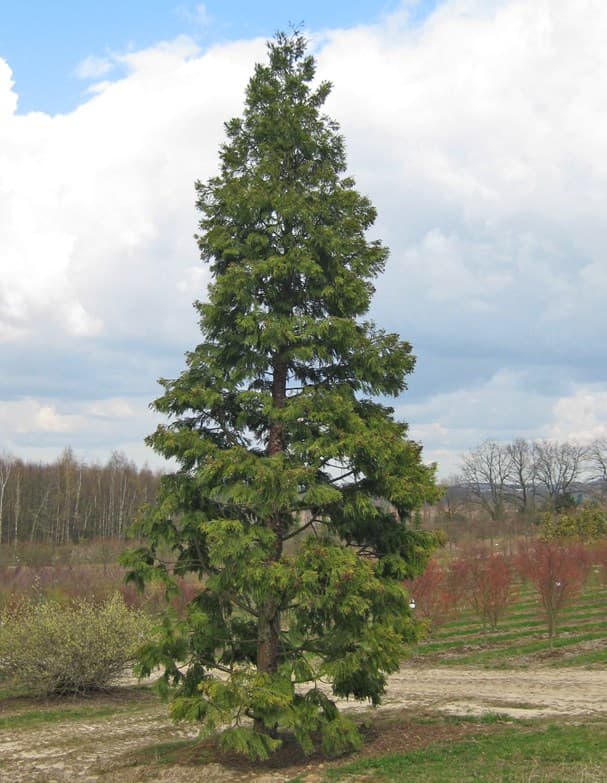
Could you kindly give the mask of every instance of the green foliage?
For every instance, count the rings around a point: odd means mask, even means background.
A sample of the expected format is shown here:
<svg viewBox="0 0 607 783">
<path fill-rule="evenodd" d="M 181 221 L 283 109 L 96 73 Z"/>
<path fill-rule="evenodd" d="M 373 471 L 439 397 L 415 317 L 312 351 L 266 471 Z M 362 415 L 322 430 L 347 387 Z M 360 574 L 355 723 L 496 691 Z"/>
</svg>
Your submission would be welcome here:
<svg viewBox="0 0 607 783">
<path fill-rule="evenodd" d="M 418 634 L 401 581 L 420 572 L 439 539 L 409 527 L 408 521 L 417 507 L 437 497 L 432 469 L 421 462 L 421 447 L 407 438 L 407 425 L 393 420 L 393 410 L 367 395 L 399 395 L 415 363 L 409 345 L 364 319 L 374 289 L 372 281 L 384 268 L 388 250 L 366 236 L 376 212 L 345 172 L 344 144 L 335 123 L 320 112 L 331 85 L 313 85 L 315 65 L 298 33 L 269 43 L 269 64 L 257 66 L 247 89 L 244 116 L 227 122 L 219 176 L 196 186 L 201 214 L 199 247 L 212 272 L 207 303 L 197 302 L 203 341 L 187 356 L 187 369 L 175 380 L 163 380 L 164 393 L 153 406 L 172 419 L 147 439 L 157 452 L 178 462 L 178 471 L 162 479 L 159 502 L 144 515 L 136 531 L 148 544 L 123 558 L 135 583 L 159 581 L 170 596 L 177 576 L 196 574 L 202 587 L 181 618 L 165 616 L 163 638 L 146 646 L 140 665 L 142 673 L 164 665 L 163 688 L 173 692 L 173 717 L 201 721 L 206 733 L 228 725 L 222 743 L 260 759 L 276 747 L 278 728 L 292 731 L 306 752 L 318 741 L 327 754 L 357 745 L 356 731 L 337 713 L 332 696 L 380 701 L 387 675 L 398 668 L 403 645 Z M 317 689 L 320 679 L 330 684 L 329 696 Z M 174 553 L 169 563 L 159 555 L 168 548 Z"/>
<path fill-rule="evenodd" d="M 14 608 L 4 610 L 0 616 L 0 676 L 30 693 L 40 695 L 79 694 L 101 689 L 112 683 L 134 660 L 137 649 L 152 632 L 150 620 L 140 612 L 129 610 L 119 596 L 114 596 L 102 604 L 83 601 L 68 607 L 54 602 L 28 602 Z"/>
<path fill-rule="evenodd" d="M 566 540 L 584 542 L 592 542 L 600 539 L 607 538 L 607 510 L 596 503 L 569 510 L 565 513 L 545 513 L 542 517 L 540 536 L 543 540 L 548 541 Z"/>
</svg>

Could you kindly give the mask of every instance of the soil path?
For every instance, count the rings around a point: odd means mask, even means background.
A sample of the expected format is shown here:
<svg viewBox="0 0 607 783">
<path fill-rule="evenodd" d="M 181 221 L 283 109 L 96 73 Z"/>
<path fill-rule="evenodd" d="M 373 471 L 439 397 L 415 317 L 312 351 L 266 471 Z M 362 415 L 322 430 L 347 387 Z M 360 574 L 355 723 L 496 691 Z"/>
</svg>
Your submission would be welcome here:
<svg viewBox="0 0 607 783">
<path fill-rule="evenodd" d="M 382 707 L 426 707 L 450 714 L 481 715 L 489 712 L 505 714 L 517 718 L 545 716 L 607 715 L 607 672 L 595 670 L 551 669 L 531 668 L 523 670 L 485 670 L 477 669 L 404 667 L 390 679 L 390 685 Z"/>
<path fill-rule="evenodd" d="M 222 783 L 226 781 L 253 783 L 281 783 L 303 773 L 303 779 L 311 783 L 319 779 L 317 766 L 257 772 L 214 764 L 199 766 L 160 766 L 150 757 L 150 765 L 125 766 L 124 755 L 138 749 L 195 735 L 192 731 L 177 727 L 167 720 L 165 707 L 153 701 L 141 705 L 136 712 L 104 718 L 73 720 L 0 730 L 0 780 L 4 783 L 66 783 L 70 781 L 120 783 L 141 783 L 152 780 L 164 783 Z M 432 710 L 445 713 L 477 715 L 489 712 L 507 714 L 513 717 L 568 716 L 584 715 L 607 716 L 607 672 L 564 669 L 489 670 L 406 666 L 391 678 L 382 709 Z M 349 704 L 350 709 L 360 710 L 368 707 Z"/>
</svg>

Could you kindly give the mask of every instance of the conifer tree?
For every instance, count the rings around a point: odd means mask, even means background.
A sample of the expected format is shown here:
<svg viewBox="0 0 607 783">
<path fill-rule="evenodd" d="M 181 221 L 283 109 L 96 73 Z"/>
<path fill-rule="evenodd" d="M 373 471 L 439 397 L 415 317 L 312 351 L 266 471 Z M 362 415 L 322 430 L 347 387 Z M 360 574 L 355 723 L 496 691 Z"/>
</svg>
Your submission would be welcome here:
<svg viewBox="0 0 607 783">
<path fill-rule="evenodd" d="M 325 753 L 339 753 L 360 743 L 354 725 L 336 709 L 335 696 L 380 702 L 388 674 L 398 668 L 404 642 L 415 639 L 416 629 L 401 582 L 420 573 L 436 541 L 406 524 L 413 510 L 436 495 L 432 468 L 421 463 L 420 446 L 407 438 L 407 425 L 393 419 L 393 410 L 371 398 L 399 395 L 414 364 L 410 345 L 364 319 L 374 290 L 373 279 L 384 270 L 388 249 L 365 236 L 377 213 L 347 175 L 344 142 L 335 123 L 321 112 L 331 84 L 314 85 L 315 63 L 300 33 L 279 34 L 268 45 L 269 62 L 257 65 L 248 86 L 243 117 L 226 122 L 227 140 L 220 150 L 220 174 L 196 186 L 201 217 L 198 245 L 212 275 L 206 302 L 196 302 L 203 340 L 187 357 L 187 367 L 177 379 L 160 381 L 165 391 L 152 407 L 170 418 L 147 439 L 157 452 L 176 461 L 179 469 L 164 478 L 159 501 L 138 526 L 147 544 L 126 558 L 134 580 L 161 579 L 170 588 L 179 576 L 197 577 L 200 589 L 182 617 L 165 616 L 163 639 L 144 650 L 142 672 L 162 663 L 174 718 L 200 721 L 205 733 L 221 732 L 222 745 L 261 759 L 281 744 L 281 731 L 291 731 L 306 752 L 319 740 Z M 170 563 L 160 559 L 167 547 L 174 553 Z"/>
</svg>

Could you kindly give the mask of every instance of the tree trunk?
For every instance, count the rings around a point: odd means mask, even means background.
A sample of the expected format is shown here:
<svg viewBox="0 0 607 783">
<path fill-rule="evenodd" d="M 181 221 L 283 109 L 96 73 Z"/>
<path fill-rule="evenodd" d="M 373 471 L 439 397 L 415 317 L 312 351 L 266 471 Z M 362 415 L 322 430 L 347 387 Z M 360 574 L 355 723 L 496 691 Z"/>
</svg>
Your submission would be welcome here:
<svg viewBox="0 0 607 783">
<path fill-rule="evenodd" d="M 14 514 L 13 537 L 13 545 L 15 550 L 17 549 L 19 534 L 19 527 L 21 508 L 21 472 L 18 468 L 17 474 L 17 478 L 15 490 Z"/>
<path fill-rule="evenodd" d="M 0 546 L 2 542 L 3 532 L 3 517 L 5 493 L 9 478 L 11 473 L 12 465 L 8 458 L 4 459 L 0 456 Z M 7 536 L 11 534 L 8 532 Z"/>
<path fill-rule="evenodd" d="M 258 629 L 257 636 L 257 671 L 271 674 L 276 672 L 278 665 L 280 642 L 280 607 L 274 596 L 268 596 L 267 600 L 259 607 Z M 284 407 L 286 396 L 287 367 L 285 362 L 277 358 L 273 364 L 273 380 L 272 391 L 273 406 L 276 411 Z M 281 422 L 272 422 L 270 426 L 267 450 L 268 456 L 276 456 L 284 451 L 283 428 Z M 265 523 L 275 533 L 275 545 L 269 562 L 277 562 L 282 556 L 282 521 L 280 515 L 276 514 Z M 265 728 L 261 719 L 255 719 L 256 729 L 262 732 Z"/>
<path fill-rule="evenodd" d="M 286 399 L 287 366 L 285 362 L 278 358 L 273 361 L 273 374 L 272 395 L 273 409 L 278 410 L 283 409 Z M 270 425 L 267 452 L 269 456 L 274 456 L 284 451 L 285 445 L 283 441 L 283 428 L 280 422 L 273 421 Z"/>
</svg>

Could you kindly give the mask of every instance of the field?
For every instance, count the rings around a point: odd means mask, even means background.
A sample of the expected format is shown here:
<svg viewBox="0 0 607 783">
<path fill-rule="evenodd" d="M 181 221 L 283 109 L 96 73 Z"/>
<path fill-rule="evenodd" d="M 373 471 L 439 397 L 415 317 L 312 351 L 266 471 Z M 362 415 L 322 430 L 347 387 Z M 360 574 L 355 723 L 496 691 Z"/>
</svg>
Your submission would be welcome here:
<svg viewBox="0 0 607 783">
<path fill-rule="evenodd" d="M 585 590 L 569 605 L 564 606 L 559 612 L 558 635 L 551 641 L 547 638 L 546 623 L 534 592 L 529 585 L 518 586 L 518 599 L 499 622 L 496 631 L 485 633 L 478 619 L 471 610 L 464 611 L 458 618 L 439 627 L 416 649 L 415 660 L 427 665 L 502 668 L 524 668 L 530 665 L 561 668 L 596 666 L 604 669 L 607 665 L 607 588 L 596 573 L 592 573 Z"/>
<path fill-rule="evenodd" d="M 164 708 L 146 688 L 127 686 L 87 700 L 36 702 L 14 697 L 3 700 L 0 722 L 0 779 L 17 783 L 83 780 L 131 782 L 142 781 L 203 781 L 213 783 L 230 780 L 257 783 L 384 780 L 459 781 L 607 781 L 607 680 L 602 671 L 572 669 L 563 678 L 560 670 L 534 667 L 524 671 L 435 668 L 406 665 L 391 681 L 385 705 L 375 712 L 358 711 L 368 738 L 364 749 L 353 757 L 331 762 L 304 758 L 289 745 L 267 764 L 253 764 L 234 758 L 219 758 L 210 745 L 197 741 L 191 728 L 176 727 L 167 720 Z"/>
<path fill-rule="evenodd" d="M 62 783 L 73 780 L 130 783 L 150 781 L 219 783 L 223 781 L 311 783 L 389 781 L 517 783 L 592 783 L 607 780 L 607 642 L 606 609 L 607 589 L 595 573 L 573 604 L 561 610 L 558 635 L 550 642 L 531 586 L 519 584 L 517 600 L 500 621 L 496 631 L 486 632 L 470 609 L 435 629 L 393 676 L 382 707 L 376 711 L 349 703 L 363 725 L 367 740 L 361 753 L 333 761 L 302 757 L 289 742 L 271 762 L 254 764 L 230 757 L 220 757 L 210 744 L 198 741 L 192 726 L 174 726 L 148 684 L 128 682 L 105 693 L 87 698 L 35 700 L 6 690 L 0 697 L 0 779 L 16 783 Z"/>
</svg>

